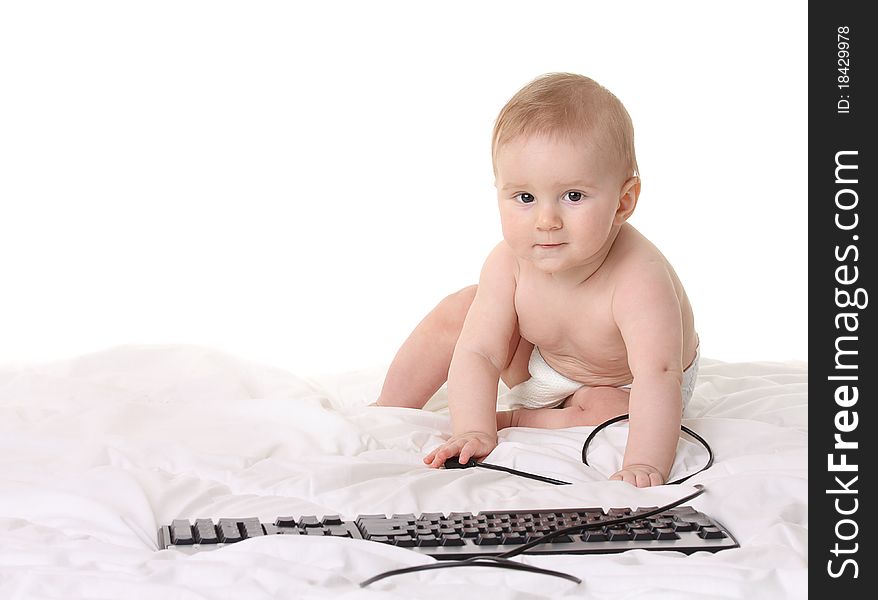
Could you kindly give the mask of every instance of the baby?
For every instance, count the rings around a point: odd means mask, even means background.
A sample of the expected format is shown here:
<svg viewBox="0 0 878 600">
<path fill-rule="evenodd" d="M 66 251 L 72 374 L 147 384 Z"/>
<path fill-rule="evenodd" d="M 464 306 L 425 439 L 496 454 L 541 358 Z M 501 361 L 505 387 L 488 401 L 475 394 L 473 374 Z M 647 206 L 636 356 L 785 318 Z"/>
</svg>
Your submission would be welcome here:
<svg viewBox="0 0 878 600">
<path fill-rule="evenodd" d="M 630 413 L 629 434 L 621 470 L 609 477 L 641 487 L 664 484 L 672 467 L 680 430 L 682 411 L 692 394 L 699 355 L 692 308 L 677 274 L 659 250 L 627 222 L 636 207 L 641 188 L 634 149 L 632 120 L 615 95 L 589 78 L 564 72 L 540 76 L 515 94 L 498 115 L 493 134 L 492 155 L 503 239 L 485 260 L 478 284 L 446 297 L 415 329 L 398 352 L 389 369 L 377 405 L 421 408 L 447 380 L 453 436 L 423 459 L 435 469 L 455 455 L 463 462 L 488 455 L 498 444 L 497 430 L 506 427 L 558 428 L 595 425 L 620 414 Z M 497 412 L 497 390 L 500 377 L 510 389 L 505 399 L 515 410 Z"/>
</svg>

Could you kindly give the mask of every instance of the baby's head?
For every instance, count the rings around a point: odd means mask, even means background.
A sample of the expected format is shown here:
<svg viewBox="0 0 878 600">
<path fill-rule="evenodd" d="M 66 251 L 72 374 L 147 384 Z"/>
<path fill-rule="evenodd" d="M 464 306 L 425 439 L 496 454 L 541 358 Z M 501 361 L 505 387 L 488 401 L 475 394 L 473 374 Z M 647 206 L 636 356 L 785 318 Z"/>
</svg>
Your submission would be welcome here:
<svg viewBox="0 0 878 600">
<path fill-rule="evenodd" d="M 548 73 L 535 79 L 518 91 L 506 104 L 497 117 L 492 137 L 492 160 L 495 178 L 498 172 L 498 151 L 507 143 L 519 137 L 546 136 L 574 143 L 588 143 L 607 160 L 607 165 L 619 170 L 624 180 L 639 174 L 635 153 L 633 124 L 625 107 L 610 91 L 588 77 L 569 73 Z"/>
<path fill-rule="evenodd" d="M 613 94 L 589 78 L 568 73 L 553 73 L 538 78 L 517 92 L 501 111 L 494 128 L 492 155 L 504 239 L 519 257 L 529 260 L 546 272 L 557 272 L 601 263 L 636 205 L 640 187 L 633 138 L 633 127 L 627 111 Z"/>
</svg>

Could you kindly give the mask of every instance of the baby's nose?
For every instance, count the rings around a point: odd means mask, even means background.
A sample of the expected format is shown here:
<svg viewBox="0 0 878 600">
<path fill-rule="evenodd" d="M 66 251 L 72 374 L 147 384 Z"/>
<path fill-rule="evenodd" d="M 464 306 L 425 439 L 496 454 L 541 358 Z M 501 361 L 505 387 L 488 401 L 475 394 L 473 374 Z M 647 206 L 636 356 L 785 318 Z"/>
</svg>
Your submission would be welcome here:
<svg viewBox="0 0 878 600">
<path fill-rule="evenodd" d="M 545 231 L 559 229 L 561 228 L 562 224 L 560 217 L 555 207 L 550 204 L 552 203 L 547 203 L 538 208 L 536 225 L 538 230 Z"/>
</svg>

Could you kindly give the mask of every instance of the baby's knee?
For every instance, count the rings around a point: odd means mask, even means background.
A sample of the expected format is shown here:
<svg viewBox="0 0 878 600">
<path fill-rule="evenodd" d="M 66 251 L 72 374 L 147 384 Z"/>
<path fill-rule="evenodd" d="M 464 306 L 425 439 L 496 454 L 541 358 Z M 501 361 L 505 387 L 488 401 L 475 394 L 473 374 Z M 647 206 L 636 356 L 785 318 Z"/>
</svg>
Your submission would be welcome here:
<svg viewBox="0 0 878 600">
<path fill-rule="evenodd" d="M 451 294 L 443 299 L 437 308 L 436 314 L 441 318 L 437 319 L 437 324 L 442 330 L 455 331 L 459 333 L 471 305 L 474 299 L 478 285 L 472 285 Z"/>
<path fill-rule="evenodd" d="M 463 288 L 451 294 L 442 301 L 456 308 L 458 312 L 462 311 L 465 315 L 474 299 L 479 285 L 472 285 Z"/>
</svg>

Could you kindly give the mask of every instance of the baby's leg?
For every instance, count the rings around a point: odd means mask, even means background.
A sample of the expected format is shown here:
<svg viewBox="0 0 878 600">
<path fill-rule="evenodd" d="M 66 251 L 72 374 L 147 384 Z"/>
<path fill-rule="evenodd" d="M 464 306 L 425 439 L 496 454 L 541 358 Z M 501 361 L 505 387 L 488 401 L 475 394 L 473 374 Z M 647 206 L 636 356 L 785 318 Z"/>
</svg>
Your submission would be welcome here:
<svg viewBox="0 0 878 600">
<path fill-rule="evenodd" d="M 467 313 L 476 293 L 477 286 L 470 286 L 446 297 L 419 323 L 400 348 L 388 370 L 377 405 L 414 408 L 421 408 L 446 381 L 453 352 Z"/>
<path fill-rule="evenodd" d="M 388 370 L 379 399 L 375 404 L 379 406 L 422 408 L 426 403 L 446 381 L 454 349 L 470 306 L 475 296 L 477 286 L 470 286 L 446 297 L 421 321 L 399 350 Z M 527 364 L 533 345 L 522 339 L 516 330 L 510 342 L 506 367 L 501 375 L 505 383 L 511 387 L 528 378 Z"/>
<path fill-rule="evenodd" d="M 628 390 L 606 386 L 584 387 L 565 400 L 560 408 L 523 409 L 497 412 L 498 429 L 506 427 L 562 428 L 568 427 L 597 425 L 611 418 L 628 412 Z"/>
<path fill-rule="evenodd" d="M 448 378 L 448 369 L 467 313 L 479 286 L 473 285 L 452 294 L 443 300 L 421 321 L 396 354 L 387 372 L 376 406 L 399 406 L 407 408 L 422 408 Z M 509 351 L 507 355 L 506 367 L 500 375 L 510 388 L 528 379 L 527 362 L 534 345 L 522 339 L 517 330 L 509 341 Z"/>
</svg>

